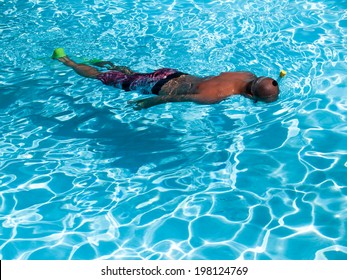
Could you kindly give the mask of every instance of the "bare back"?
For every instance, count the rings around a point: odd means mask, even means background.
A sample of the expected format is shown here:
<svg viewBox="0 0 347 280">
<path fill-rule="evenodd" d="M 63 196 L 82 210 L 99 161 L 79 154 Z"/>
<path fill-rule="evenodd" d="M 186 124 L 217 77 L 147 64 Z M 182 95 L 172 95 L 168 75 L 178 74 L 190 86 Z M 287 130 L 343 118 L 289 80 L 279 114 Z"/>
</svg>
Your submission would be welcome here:
<svg viewBox="0 0 347 280">
<path fill-rule="evenodd" d="M 205 78 L 201 78 L 189 75 L 185 75 L 172 80 L 165 84 L 159 94 L 162 95 L 192 95 L 192 101 L 200 103 L 217 103 L 232 95 L 240 94 L 244 92 L 247 83 L 256 77 L 255 75 L 249 72 L 224 72 L 217 76 L 213 76 Z"/>
</svg>

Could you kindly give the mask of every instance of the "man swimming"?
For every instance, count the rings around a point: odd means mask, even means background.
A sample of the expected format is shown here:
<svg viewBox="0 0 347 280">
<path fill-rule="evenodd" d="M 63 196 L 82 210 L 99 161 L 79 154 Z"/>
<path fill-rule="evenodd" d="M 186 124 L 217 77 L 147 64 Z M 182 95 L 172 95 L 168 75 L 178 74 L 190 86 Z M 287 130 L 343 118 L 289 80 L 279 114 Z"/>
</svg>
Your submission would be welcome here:
<svg viewBox="0 0 347 280">
<path fill-rule="evenodd" d="M 73 61 L 65 54 L 64 50 L 60 48 L 54 51 L 52 58 L 57 59 L 61 62 L 70 67 L 78 74 L 84 77 L 97 79 L 106 84 L 128 91 L 134 90 L 144 94 L 153 94 L 157 96 L 129 102 L 134 106 L 135 111 L 170 102 L 194 102 L 200 104 L 213 104 L 218 103 L 227 98 L 234 95 L 242 95 L 255 101 L 272 102 L 278 100 L 279 90 L 278 82 L 273 79 L 268 77 L 258 77 L 249 72 L 226 72 L 222 73 L 217 76 L 199 77 L 187 74 L 174 69 L 166 68 L 160 69 L 150 73 L 138 73 L 133 71 L 127 67 L 119 66 L 115 66 L 109 61 L 94 63 L 94 65 L 101 67 L 108 66 L 108 72 L 100 72 L 97 68 L 84 64 L 80 64 Z"/>
</svg>

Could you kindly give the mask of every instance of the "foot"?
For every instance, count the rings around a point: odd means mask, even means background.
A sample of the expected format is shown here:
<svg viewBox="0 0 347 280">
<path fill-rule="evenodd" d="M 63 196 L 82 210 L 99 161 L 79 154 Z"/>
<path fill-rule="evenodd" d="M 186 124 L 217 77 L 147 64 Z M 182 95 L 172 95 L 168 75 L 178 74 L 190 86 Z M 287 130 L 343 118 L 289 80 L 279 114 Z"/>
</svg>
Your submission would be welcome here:
<svg viewBox="0 0 347 280">
<path fill-rule="evenodd" d="M 57 60 L 68 66 L 72 67 L 76 67 L 74 66 L 78 65 L 67 56 L 65 56 L 63 57 L 57 58 Z"/>
<path fill-rule="evenodd" d="M 94 62 L 90 64 L 100 67 L 104 67 L 108 69 L 113 68 L 111 67 L 115 67 L 115 66 L 112 62 L 108 61 L 96 61 L 98 62 Z"/>
</svg>

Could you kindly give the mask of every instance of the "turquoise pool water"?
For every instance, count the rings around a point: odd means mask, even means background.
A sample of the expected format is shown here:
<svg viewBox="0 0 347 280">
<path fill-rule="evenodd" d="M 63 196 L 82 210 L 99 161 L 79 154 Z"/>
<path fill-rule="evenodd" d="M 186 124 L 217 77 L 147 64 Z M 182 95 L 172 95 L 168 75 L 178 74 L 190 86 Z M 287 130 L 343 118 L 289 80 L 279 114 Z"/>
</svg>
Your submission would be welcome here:
<svg viewBox="0 0 347 280">
<path fill-rule="evenodd" d="M 347 127 L 346 123 L 347 113 L 347 1 L 328 0 L 314 1 L 291 0 L 217 1 L 182 0 L 112 1 L 93 0 L 75 1 L 4 1 L 0 2 L 0 128 L 0 259 L 347 259 Z M 78 76 L 72 70 L 49 58 L 55 47 L 63 47 L 70 56 L 79 61 L 101 57 L 143 72 L 169 66 L 200 76 L 216 75 L 223 71 L 247 70 L 276 78 L 283 67 L 289 73 L 281 82 L 281 98 L 277 102 L 269 104 L 254 103 L 241 97 L 233 97 L 217 105 L 205 106 L 188 103 L 167 104 L 138 112 L 127 106 L 127 101 L 140 97 L 137 92 L 127 93 Z"/>
</svg>

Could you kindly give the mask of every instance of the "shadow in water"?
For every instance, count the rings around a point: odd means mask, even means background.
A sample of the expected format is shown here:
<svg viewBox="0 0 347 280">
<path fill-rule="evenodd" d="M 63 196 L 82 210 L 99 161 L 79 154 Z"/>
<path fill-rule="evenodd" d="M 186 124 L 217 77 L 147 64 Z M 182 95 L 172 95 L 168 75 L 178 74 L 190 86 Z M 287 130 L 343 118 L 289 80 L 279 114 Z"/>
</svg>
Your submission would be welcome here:
<svg viewBox="0 0 347 280">
<path fill-rule="evenodd" d="M 161 161 L 163 158 L 175 156 L 179 158 L 181 154 L 185 152 L 180 149 L 180 143 L 171 139 L 177 139 L 183 136 L 184 134 L 171 129 L 154 125 L 149 125 L 145 127 L 141 121 L 132 122 L 133 129 L 129 124 L 122 123 L 113 117 L 113 113 L 107 108 L 96 108 L 86 102 L 85 104 L 73 104 L 73 110 L 78 113 L 75 117 L 63 121 L 58 119 L 56 115 L 45 117 L 41 114 L 33 114 L 29 117 L 36 126 L 42 126 L 51 133 L 54 138 L 61 139 L 88 139 L 88 145 L 87 149 L 94 154 L 96 159 L 108 159 L 119 167 L 135 171 L 140 167 L 149 163 L 155 164 Z M 138 130 L 137 127 L 142 127 L 142 130 Z"/>
</svg>

